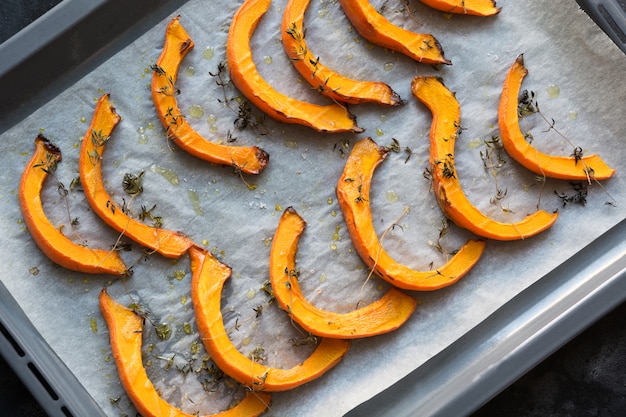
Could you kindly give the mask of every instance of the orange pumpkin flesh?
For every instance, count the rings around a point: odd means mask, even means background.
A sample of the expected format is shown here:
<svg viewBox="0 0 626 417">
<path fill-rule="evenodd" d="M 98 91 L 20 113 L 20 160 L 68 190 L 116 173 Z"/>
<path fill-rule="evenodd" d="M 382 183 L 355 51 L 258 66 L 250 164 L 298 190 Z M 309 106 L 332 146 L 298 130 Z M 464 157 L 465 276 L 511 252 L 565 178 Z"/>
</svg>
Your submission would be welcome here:
<svg viewBox="0 0 626 417">
<path fill-rule="evenodd" d="M 315 335 L 333 338 L 354 338 L 372 336 L 390 332 L 398 328 L 410 318 L 416 307 L 416 301 L 411 297 L 394 288 L 390 288 L 381 298 L 366 306 L 351 311 L 347 313 L 339 313 L 319 309 L 306 300 L 300 289 L 295 261 L 299 239 L 305 228 L 306 224 L 293 208 L 287 208 L 282 215 L 273 239 L 270 255 L 270 280 L 273 292 L 281 308 L 288 313 L 291 318 L 306 330 Z"/>
<path fill-rule="evenodd" d="M 102 159 L 106 144 L 115 127 L 120 122 L 120 117 L 110 103 L 108 94 L 104 94 L 96 105 L 91 123 L 82 141 L 79 160 L 79 169 L 81 183 L 90 206 L 99 217 L 113 229 L 143 246 L 151 249 L 168 258 L 177 258 L 186 252 L 194 242 L 182 233 L 149 226 L 130 217 L 114 202 L 104 187 L 101 169 Z"/>
<path fill-rule="evenodd" d="M 239 352 L 230 340 L 225 328 L 221 312 L 221 296 L 224 283 L 231 276 L 231 269 L 219 261 L 204 249 L 195 246 L 188 249 L 191 258 L 192 280 L 191 295 L 196 316 L 197 325 L 203 344 L 214 362 L 225 374 L 256 391 L 265 391 L 269 392 L 289 390 L 317 378 L 335 366 L 347 352 L 350 344 L 346 340 L 322 338 L 316 349 L 306 360 L 290 369 L 282 369 L 265 366 Z"/>
<path fill-rule="evenodd" d="M 395 286 L 405 289 L 424 291 L 435 290 L 455 283 L 471 269 L 482 255 L 485 245 L 484 240 L 470 240 L 443 265 L 435 270 L 425 271 L 418 271 L 401 264 L 392 258 L 383 248 L 377 236 L 373 225 L 369 194 L 374 170 L 388 156 L 389 150 L 376 144 L 371 138 L 365 138 L 355 144 L 346 162 L 344 171 L 337 184 L 337 196 L 355 249 L 365 263 L 379 276 Z"/>
<path fill-rule="evenodd" d="M 116 250 L 109 250 L 95 249 L 75 243 L 65 236 L 61 231 L 50 222 L 44 211 L 41 199 L 41 191 L 49 173 L 54 172 L 56 165 L 61 161 L 62 157 L 60 149 L 48 141 L 41 133 L 35 140 L 35 152 L 26 166 L 21 179 L 19 191 L 20 206 L 24 221 L 34 241 L 46 256 L 58 265 L 74 271 L 93 274 L 112 274 L 120 276 L 127 274 L 127 268 Z"/>
<path fill-rule="evenodd" d="M 417 76 L 412 83 L 412 92 L 414 96 L 429 108 L 433 116 L 430 134 L 431 149 L 430 154 L 430 162 L 435 194 L 440 206 L 446 215 L 456 224 L 480 236 L 497 240 L 514 240 L 523 239 L 537 234 L 551 227 L 558 217 L 558 213 L 548 213 L 543 210 L 539 210 L 514 223 L 505 223 L 496 221 L 484 215 L 468 200 L 462 189 L 456 174 L 454 163 L 454 146 L 460 126 L 460 106 L 454 94 L 448 90 L 439 78 L 430 76 Z"/>
<path fill-rule="evenodd" d="M 354 116 L 348 112 L 344 106 L 338 104 L 320 105 L 301 101 L 278 92 L 260 75 L 253 60 L 250 44 L 250 40 L 258 23 L 269 8 L 271 0 L 245 0 L 234 16 L 229 29 L 227 45 L 227 58 L 230 77 L 234 84 L 246 98 L 261 110 L 274 119 L 282 122 L 307 126 L 321 132 L 335 133 L 340 132 L 361 132 L 364 130 L 357 126 Z"/>
<path fill-rule="evenodd" d="M 381 46 L 402 53 L 418 62 L 429 64 L 452 64 L 443 56 L 443 51 L 439 43 L 432 35 L 412 32 L 394 25 L 375 9 L 368 0 L 339 0 L 345 14 L 360 35 L 365 39 L 373 44 Z"/>
<path fill-rule="evenodd" d="M 167 27 L 163 50 L 156 63 L 152 80 L 152 97 L 159 117 L 167 133 L 168 138 L 172 139 L 180 148 L 195 156 L 212 163 L 224 165 L 232 165 L 243 172 L 251 174 L 259 174 L 269 162 L 269 155 L 261 149 L 255 146 L 248 147 L 224 145 L 209 141 L 192 128 L 180 111 L 177 103 L 175 86 L 180 65 L 184 57 L 193 48 L 194 43 L 180 23 L 180 15 L 171 20 Z"/>
<path fill-rule="evenodd" d="M 141 348 L 142 344 L 143 319 L 134 312 L 113 300 L 107 293 L 106 289 L 102 289 L 99 299 L 100 309 L 109 331 L 112 354 L 116 364 L 121 383 L 130 399 L 140 414 L 145 417 L 192 417 L 162 399 L 150 380 L 143 365 Z M 261 415 L 269 406 L 271 399 L 270 394 L 247 392 L 243 400 L 228 410 L 211 415 L 217 417 L 252 417 Z"/>
<path fill-rule="evenodd" d="M 491 16 L 499 13 L 502 8 L 496 7 L 496 2 L 493 0 L 419 0 L 430 7 L 447 13 L 464 14 L 480 16 Z"/>
<path fill-rule="evenodd" d="M 353 104 L 372 102 L 390 106 L 397 106 L 403 103 L 399 95 L 383 82 L 353 80 L 341 75 L 324 65 L 311 51 L 305 39 L 304 19 L 305 13 L 311 0 L 289 0 L 285 9 L 282 22 L 282 36 L 283 46 L 292 63 L 302 77 L 306 81 L 321 94 L 338 102 Z"/>
<path fill-rule="evenodd" d="M 519 126 L 518 99 L 522 82 L 528 71 L 524 65 L 523 55 L 519 55 L 509 70 L 505 79 L 498 112 L 498 121 L 502 143 L 507 153 L 515 160 L 529 170 L 539 175 L 551 178 L 574 181 L 576 180 L 587 181 L 591 179 L 599 180 L 608 179 L 615 173 L 615 169 L 611 168 L 597 155 L 590 155 L 579 157 L 550 155 L 540 152 L 527 141 Z"/>
</svg>

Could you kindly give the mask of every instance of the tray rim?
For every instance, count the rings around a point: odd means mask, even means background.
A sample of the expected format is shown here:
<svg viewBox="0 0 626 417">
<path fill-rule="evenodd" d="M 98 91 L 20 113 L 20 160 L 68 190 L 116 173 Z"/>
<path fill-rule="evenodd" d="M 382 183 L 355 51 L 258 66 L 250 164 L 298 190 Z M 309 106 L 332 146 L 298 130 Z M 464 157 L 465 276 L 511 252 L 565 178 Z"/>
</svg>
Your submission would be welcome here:
<svg viewBox="0 0 626 417">
<path fill-rule="evenodd" d="M 621 50 L 626 54 L 626 9 L 618 3 L 618 0 L 577 0 L 582 9 L 590 16 Z"/>
</svg>

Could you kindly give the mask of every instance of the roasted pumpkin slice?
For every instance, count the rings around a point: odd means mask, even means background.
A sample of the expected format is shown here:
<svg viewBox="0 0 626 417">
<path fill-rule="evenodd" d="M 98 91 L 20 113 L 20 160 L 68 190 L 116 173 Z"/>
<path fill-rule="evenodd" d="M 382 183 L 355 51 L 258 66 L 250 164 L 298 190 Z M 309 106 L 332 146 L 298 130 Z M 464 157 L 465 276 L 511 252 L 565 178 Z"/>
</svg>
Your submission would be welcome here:
<svg viewBox="0 0 626 417">
<path fill-rule="evenodd" d="M 375 9 L 368 0 L 339 0 L 345 14 L 360 35 L 365 39 L 373 44 L 397 51 L 421 63 L 434 64 L 452 64 L 444 56 L 443 51 L 438 41 L 430 34 L 425 34 L 408 31 L 393 24 Z"/>
<path fill-rule="evenodd" d="M 282 24 L 282 40 L 285 51 L 296 69 L 311 86 L 321 94 L 335 101 L 353 104 L 372 102 L 392 106 L 397 106 L 403 103 L 399 95 L 386 83 L 380 82 L 354 80 L 341 75 L 324 65 L 311 51 L 305 39 L 304 19 L 305 13 L 311 0 L 290 0 L 285 8 Z"/>
<path fill-rule="evenodd" d="M 111 349 L 122 385 L 140 415 L 147 417 L 192 417 L 165 401 L 154 387 L 147 374 L 142 361 L 142 335 L 144 320 L 132 310 L 123 306 L 112 299 L 104 288 L 99 297 L 100 309 L 109 330 Z M 243 400 L 229 409 L 212 415 L 218 417 L 231 417 L 258 416 L 268 409 L 271 399 L 271 395 L 264 393 L 247 392 Z"/>
<path fill-rule="evenodd" d="M 611 168 L 597 155 L 590 155 L 584 156 L 576 154 L 571 156 L 560 156 L 543 153 L 531 145 L 526 139 L 520 128 L 518 108 L 519 104 L 518 99 L 522 82 L 528 71 L 524 64 L 523 55 L 519 55 L 509 70 L 505 80 L 499 106 L 498 117 L 499 126 L 502 143 L 507 153 L 515 160 L 529 170 L 539 175 L 551 178 L 566 180 L 602 180 L 611 177 L 616 170 Z"/>
<path fill-rule="evenodd" d="M 502 8 L 496 7 L 496 1 L 492 0 L 419 0 L 430 7 L 447 13 L 464 14 L 480 16 L 491 16 L 499 13 Z"/>
<path fill-rule="evenodd" d="M 194 242 L 182 233 L 149 226 L 132 218 L 114 202 L 104 187 L 101 168 L 105 146 L 112 132 L 121 119 L 110 102 L 108 94 L 104 94 L 97 102 L 91 123 L 82 141 L 79 160 L 79 169 L 81 183 L 90 206 L 99 217 L 113 229 L 141 245 L 157 252 L 168 258 L 176 258 L 184 254 Z"/>
<path fill-rule="evenodd" d="M 127 273 L 127 268 L 116 250 L 94 249 L 74 242 L 64 235 L 61 230 L 53 225 L 45 214 L 41 198 L 41 191 L 48 176 L 55 171 L 57 165 L 62 159 L 61 150 L 40 134 L 35 138 L 35 150 L 22 175 L 19 190 L 19 201 L 24 221 L 35 242 L 45 255 L 58 265 L 71 270 L 86 273 L 123 275 Z"/>
<path fill-rule="evenodd" d="M 273 239 L 270 255 L 270 280 L 274 295 L 280 306 L 297 323 L 306 330 L 315 335 L 332 338 L 358 338 L 378 335 L 390 332 L 398 328 L 410 318 L 416 307 L 416 300 L 395 288 L 391 288 L 379 299 L 366 306 L 342 314 L 318 308 L 306 300 L 299 286 L 296 259 L 299 239 L 306 226 L 305 222 L 291 206 L 283 212 Z"/>
<path fill-rule="evenodd" d="M 221 296 L 224 283 L 231 275 L 231 268 L 220 262 L 204 249 L 194 246 L 188 250 L 191 258 L 192 280 L 191 295 L 198 329 L 204 346 L 217 366 L 227 375 L 255 391 L 283 391 L 297 387 L 317 378 L 335 366 L 345 356 L 350 344 L 345 340 L 323 338 L 312 354 L 306 360 L 290 369 L 284 369 L 269 367 L 251 359 L 238 351 L 231 341 L 225 329 L 221 312 Z"/>
<path fill-rule="evenodd" d="M 478 210 L 468 199 L 462 189 L 456 174 L 454 155 L 454 146 L 460 127 L 460 106 L 454 94 L 444 84 L 440 78 L 429 76 L 417 76 L 412 83 L 412 92 L 416 98 L 428 107 L 432 113 L 432 123 L 430 133 L 430 163 L 435 195 L 442 210 L 454 223 L 480 236 L 497 240 L 512 240 L 523 239 L 537 234 L 551 227 L 557 218 L 558 213 L 549 213 L 543 210 L 539 210 L 527 216 L 518 222 L 506 223 L 495 221 Z"/>
<path fill-rule="evenodd" d="M 162 52 L 153 68 L 152 87 L 152 98 L 159 117 L 167 133 L 167 137 L 171 139 L 181 148 L 191 154 L 209 162 L 222 165 L 231 165 L 243 172 L 251 174 L 257 174 L 261 172 L 269 161 L 269 155 L 261 149 L 255 146 L 232 146 L 212 142 L 206 139 L 190 126 L 178 107 L 176 82 L 179 68 L 184 57 L 194 47 L 194 43 L 180 22 L 180 15 L 170 21 L 166 29 L 164 46 Z"/>
<path fill-rule="evenodd" d="M 370 204 L 370 188 L 375 169 L 388 155 L 389 149 L 378 145 L 370 138 L 365 138 L 355 144 L 348 158 L 342 175 L 337 183 L 337 197 L 354 247 L 364 262 L 379 276 L 393 285 L 404 289 L 424 291 L 435 290 L 455 283 L 471 269 L 482 255 L 485 245 L 485 240 L 470 240 L 464 245 L 443 265 L 435 270 L 419 271 L 410 268 L 394 260 L 383 248 L 374 229 Z"/>
<path fill-rule="evenodd" d="M 360 132 L 364 131 L 356 123 L 355 117 L 342 105 L 335 103 L 327 105 L 319 105 L 302 101 L 278 92 L 260 75 L 253 60 L 250 42 L 257 25 L 269 8 L 271 0 L 245 0 L 234 16 L 229 29 L 227 45 L 227 58 L 230 77 L 234 84 L 246 98 L 261 110 L 274 119 L 282 122 L 307 126 L 321 132 Z"/>
</svg>

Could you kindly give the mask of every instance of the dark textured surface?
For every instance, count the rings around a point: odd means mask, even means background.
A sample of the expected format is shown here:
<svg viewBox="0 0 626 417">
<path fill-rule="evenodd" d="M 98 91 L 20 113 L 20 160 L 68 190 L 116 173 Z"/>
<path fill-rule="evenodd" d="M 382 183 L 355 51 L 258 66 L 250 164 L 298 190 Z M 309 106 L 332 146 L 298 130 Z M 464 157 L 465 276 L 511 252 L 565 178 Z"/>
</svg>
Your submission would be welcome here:
<svg viewBox="0 0 626 417">
<path fill-rule="evenodd" d="M 491 416 L 527 417 L 542 416 L 626 416 L 626 331 L 624 324 L 626 317 L 626 303 L 620 306 L 544 361 L 472 415 L 476 417 Z M 0 415 L 18 417 L 45 417 L 45 414 L 6 362 L 0 356 Z M 0 43 L 5 40 L 59 2 L 59 0 L 4 0 L 0 9 Z"/>
<path fill-rule="evenodd" d="M 5 360 L 0 355 L 0 415 L 10 417 L 46 417 L 46 414 L 32 396 L 25 386 L 21 382 Z"/>
<path fill-rule="evenodd" d="M 503 416 L 523 416 L 527 417 L 542 416 L 564 417 L 571 416 L 626 416 L 626 329 L 624 325 L 626 318 L 626 302 L 586 330 L 509 387 L 476 412 L 472 417 Z"/>
</svg>

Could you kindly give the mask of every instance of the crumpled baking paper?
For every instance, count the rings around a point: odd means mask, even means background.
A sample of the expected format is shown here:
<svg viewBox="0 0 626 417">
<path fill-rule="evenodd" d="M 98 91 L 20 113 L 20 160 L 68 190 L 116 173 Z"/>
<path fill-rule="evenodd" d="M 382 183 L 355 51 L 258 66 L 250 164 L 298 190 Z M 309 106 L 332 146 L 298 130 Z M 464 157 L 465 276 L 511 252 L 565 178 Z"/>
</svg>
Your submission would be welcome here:
<svg viewBox="0 0 626 417">
<path fill-rule="evenodd" d="M 375 226 L 391 255 L 418 270 L 442 264 L 446 257 L 435 248 L 444 218 L 423 175 L 428 163 L 430 114 L 409 92 L 412 77 L 431 73 L 442 77 L 461 103 L 463 132 L 456 145 L 456 172 L 470 200 L 486 213 L 502 221 L 517 220 L 538 208 L 561 212 L 551 230 L 519 242 L 489 242 L 481 261 L 456 285 L 430 293 L 412 293 L 419 303 L 415 314 L 399 331 L 353 342 L 345 359 L 320 379 L 289 392 L 274 394 L 269 416 L 339 416 L 394 383 L 445 348 L 502 305 L 625 217 L 623 104 L 626 100 L 624 67 L 625 57 L 578 7 L 574 0 L 498 2 L 502 13 L 493 17 L 452 16 L 410 1 L 411 14 L 400 1 L 374 1 L 389 20 L 409 30 L 433 33 L 453 64 L 436 69 L 363 41 L 351 26 L 336 1 L 312 1 L 305 22 L 309 47 L 328 67 L 353 78 L 387 81 L 407 102 L 400 108 L 385 108 L 373 104 L 350 106 L 365 134 L 319 134 L 307 128 L 265 120 L 260 127 L 237 131 L 233 124 L 241 97 L 231 84 L 222 89 L 216 82 L 219 62 L 224 62 L 227 27 L 240 2 L 192 0 L 175 13 L 197 45 L 184 60 L 179 76 L 179 103 L 191 125 L 210 140 L 236 139 L 235 144 L 260 146 L 271 154 L 269 167 L 259 176 L 239 176 L 232 168 L 210 165 L 169 144 L 154 112 L 149 89 L 151 69 L 161 50 L 167 20 L 146 30 L 144 35 L 2 135 L 1 207 L 3 280 L 32 322 L 109 416 L 135 413 L 119 382 L 109 346 L 107 329 L 98 309 L 98 293 L 104 285 L 118 302 L 141 304 L 155 325 L 169 323 L 173 336 L 161 341 L 149 323 L 144 333 L 144 363 L 155 386 L 167 400 L 190 414 L 217 412 L 244 391 L 227 379 L 216 379 L 196 331 L 189 291 L 191 273 L 186 255 L 176 262 L 154 255 L 144 258 L 139 247 L 122 254 L 135 273 L 127 280 L 73 273 L 53 265 L 36 247 L 22 221 L 17 196 L 20 175 L 33 150 L 34 137 L 41 131 L 62 149 L 64 159 L 44 190 L 45 208 L 51 219 L 73 238 L 106 248 L 118 237 L 90 212 L 80 189 L 61 197 L 55 183 L 69 184 L 77 175 L 78 148 L 98 97 L 107 92 L 123 119 L 108 144 L 103 162 L 106 185 L 113 198 L 137 213 L 144 207 L 163 219 L 165 228 L 184 231 L 234 269 L 221 297 L 228 334 L 244 354 L 263 351 L 266 366 L 291 367 L 311 353 L 312 346 L 295 347 L 288 341 L 305 337 L 261 290 L 267 279 L 271 240 L 283 209 L 293 206 L 309 223 L 297 253 L 302 287 L 308 299 L 323 308 L 342 312 L 379 298 L 388 286 L 384 281 L 371 277 L 352 247 L 335 195 L 335 185 L 354 142 L 368 135 L 384 146 L 396 140 L 400 147 L 376 171 L 370 198 Z M 497 132 L 497 106 L 506 70 L 522 52 L 529 71 L 522 88 L 534 91 L 548 124 L 537 115 L 524 119 L 524 128 L 533 131 L 534 145 L 549 153 L 572 154 L 572 143 L 588 153 L 599 153 L 617 172 L 613 179 L 588 186 L 587 204 L 563 203 L 563 197 L 577 194 L 568 182 L 548 180 L 545 185 L 510 159 L 493 175 L 482 166 L 486 144 Z M 278 91 L 309 101 L 325 103 L 291 67 L 280 42 L 280 21 L 286 2 L 275 0 L 253 36 L 252 46 L 259 71 Z M 132 199 L 121 190 L 123 174 L 144 172 L 143 193 Z M 472 235 L 452 225 L 440 243 L 452 252 Z M 507 190 L 500 206 L 491 203 L 497 189 Z M 77 228 L 68 227 L 74 216 L 81 221 Z"/>
</svg>

